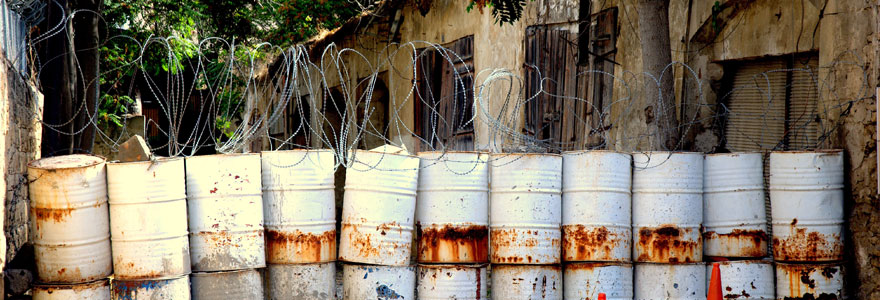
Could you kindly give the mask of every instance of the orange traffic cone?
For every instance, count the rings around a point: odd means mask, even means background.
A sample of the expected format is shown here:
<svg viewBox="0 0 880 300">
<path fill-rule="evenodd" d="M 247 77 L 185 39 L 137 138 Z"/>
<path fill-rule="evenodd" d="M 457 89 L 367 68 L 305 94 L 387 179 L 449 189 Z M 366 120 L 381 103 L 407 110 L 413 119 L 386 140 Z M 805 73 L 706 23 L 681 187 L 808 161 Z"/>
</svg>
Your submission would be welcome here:
<svg viewBox="0 0 880 300">
<path fill-rule="evenodd" d="M 603 293 L 599 293 L 598 298 L 598 300 L 606 300 L 606 295 Z"/>
<path fill-rule="evenodd" d="M 707 298 L 707 300 L 723 300 L 723 296 L 721 284 L 721 279 L 720 268 L 718 263 L 714 263 L 710 280 L 709 288 Z"/>
</svg>

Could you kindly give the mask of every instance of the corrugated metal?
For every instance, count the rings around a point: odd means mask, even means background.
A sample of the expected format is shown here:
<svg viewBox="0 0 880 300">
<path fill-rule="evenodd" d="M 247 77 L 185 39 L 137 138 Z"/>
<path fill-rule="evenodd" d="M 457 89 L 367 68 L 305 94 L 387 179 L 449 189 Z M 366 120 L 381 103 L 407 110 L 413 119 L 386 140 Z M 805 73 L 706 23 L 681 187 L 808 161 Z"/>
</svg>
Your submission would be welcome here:
<svg viewBox="0 0 880 300">
<path fill-rule="evenodd" d="M 842 264 L 786 264 L 776 262 L 776 299 L 846 299 L 843 293 L 844 277 L 844 270 Z"/>
<path fill-rule="evenodd" d="M 70 285 L 54 285 L 38 284 L 34 285 L 32 290 L 33 300 L 111 300 L 111 293 L 109 280 L 103 279 L 94 282 Z"/>
<path fill-rule="evenodd" d="M 304 264 L 269 264 L 266 270 L 266 291 L 270 300 L 305 299 L 312 299 L 329 300 L 336 299 L 336 262 L 328 262 L 326 263 Z"/>
<path fill-rule="evenodd" d="M 193 300 L 229 300 L 233 299 L 252 300 L 260 300 L 264 299 L 264 288 L 262 275 L 258 270 L 250 269 L 249 270 L 212 272 L 203 273 L 199 272 L 195 272 L 190 275 L 191 285 L 191 294 Z"/>
<path fill-rule="evenodd" d="M 782 141 L 785 133 L 786 85 L 787 77 L 786 72 L 774 71 L 786 68 L 785 62 L 781 60 L 767 60 L 738 64 L 734 70 L 733 89 L 729 96 L 726 132 L 727 148 L 733 151 L 757 151 L 775 148 L 778 142 Z"/>
<path fill-rule="evenodd" d="M 793 68 L 799 69 L 791 72 L 790 94 L 788 112 L 789 119 L 788 123 L 788 135 L 789 149 L 815 149 L 818 143 L 819 130 L 818 125 L 818 96 L 819 84 L 818 55 L 810 55 L 812 56 L 794 57 Z"/>
<path fill-rule="evenodd" d="M 286 151 L 261 152 L 262 170 L 263 199 L 267 246 L 267 260 L 268 264 L 311 263 L 336 261 L 336 215 L 334 191 L 334 179 L 335 153 L 329 150 L 291 150 Z"/>
<path fill-rule="evenodd" d="M 28 164 L 28 175 L 30 199 L 30 219 L 38 279 L 46 283 L 82 283 L 97 280 L 109 276 L 112 272 L 109 217 L 108 209 L 105 160 L 100 157 L 88 155 L 68 155 L 39 159 Z"/>
<path fill-rule="evenodd" d="M 842 150 L 827 150 L 811 152 L 793 151 L 771 152 L 770 157 L 770 179 L 769 192 L 772 203 L 773 237 L 773 252 L 775 261 L 815 262 L 820 261 L 837 261 L 843 259 L 844 194 L 842 189 L 844 184 L 844 159 Z"/>
<path fill-rule="evenodd" d="M 27 35 L 28 27 L 19 14 L 11 10 L 6 0 L 0 2 L 0 49 L 7 60 L 9 60 L 18 71 L 23 73 L 27 72 Z"/>
<path fill-rule="evenodd" d="M 563 158 L 563 206 L 562 213 L 563 235 L 563 261 L 632 261 L 631 196 L 632 178 L 631 155 L 609 151 L 579 151 L 564 153 Z"/>
<path fill-rule="evenodd" d="M 493 265 L 491 273 L 491 293 L 492 299 L 532 299 L 563 300 L 563 275 L 561 266 L 557 265 Z"/>
<path fill-rule="evenodd" d="M 463 265 L 432 265 L 422 264 L 418 266 L 418 280 L 417 295 L 419 299 L 426 300 L 443 300 L 447 299 L 470 300 L 483 300 L 488 299 L 488 287 L 487 264 Z"/>
<path fill-rule="evenodd" d="M 489 180 L 488 153 L 468 152 L 419 152 L 420 161 L 418 197 L 416 217 L 419 242 L 418 261 L 434 263 L 488 263 L 489 233 Z"/>
<path fill-rule="evenodd" d="M 343 264 L 343 299 L 375 299 L 380 300 L 403 299 L 415 299 L 416 271 L 414 266 L 384 266 Z"/>
<path fill-rule="evenodd" d="M 115 278 L 123 280 L 171 278 L 191 273 L 188 233 L 184 158 L 170 158 L 151 161 L 107 164 L 107 178 L 110 212 L 111 243 Z"/>
<path fill-rule="evenodd" d="M 705 255 L 723 257 L 765 257 L 768 253 L 769 236 L 768 238 L 763 173 L 763 160 L 761 152 L 745 153 L 711 154 L 706 156 L 704 167 L 704 227 L 703 238 Z"/>
<path fill-rule="evenodd" d="M 633 299 L 633 266 L 629 263 L 571 263 L 564 266 L 564 291 L 565 299 L 586 299 L 593 300 L 598 299 L 599 293 L 605 293 L 608 300 L 629 300 Z"/>
<path fill-rule="evenodd" d="M 141 280 L 127 281 L 113 280 L 111 283 L 112 295 L 112 299 L 117 300 L 189 300 L 191 297 L 189 276 L 185 275 L 177 278 L 161 280 Z"/>
<path fill-rule="evenodd" d="M 561 206 L 562 176 L 562 156 L 553 154 L 495 154 L 491 155 L 490 230 L 490 254 L 492 263 L 509 264 L 558 264 L 561 260 L 561 232 L 562 210 Z"/>
<path fill-rule="evenodd" d="M 639 300 L 671 299 L 680 300 L 690 300 L 705 299 L 707 294 L 705 263 L 676 264 L 636 263 L 634 271 L 634 299 Z"/>
<path fill-rule="evenodd" d="M 721 278 L 723 299 L 744 299 L 767 300 L 775 299 L 775 290 L 773 265 L 770 261 L 748 260 L 746 261 L 730 261 L 716 262 L 719 266 Z M 706 269 L 706 276 L 707 288 L 710 281 L 713 264 L 709 262 Z"/>
</svg>

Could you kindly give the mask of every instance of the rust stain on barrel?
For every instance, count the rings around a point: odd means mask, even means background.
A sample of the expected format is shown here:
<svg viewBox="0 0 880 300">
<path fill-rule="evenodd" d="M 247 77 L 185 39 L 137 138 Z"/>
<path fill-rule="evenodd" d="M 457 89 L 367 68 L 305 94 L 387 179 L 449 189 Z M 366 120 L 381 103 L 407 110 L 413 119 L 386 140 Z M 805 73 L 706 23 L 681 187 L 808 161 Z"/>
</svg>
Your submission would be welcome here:
<svg viewBox="0 0 880 300">
<path fill-rule="evenodd" d="M 777 238 L 773 238 L 773 252 L 775 260 L 784 261 L 803 261 L 807 262 L 820 261 L 834 261 L 843 259 L 843 244 L 840 236 L 836 234 L 828 235 L 813 231 L 807 232 L 807 228 L 799 228 L 794 225 L 790 226 L 793 234 L 783 239 Z M 828 240 L 832 240 L 829 244 Z"/>
<path fill-rule="evenodd" d="M 553 247 L 560 247 L 561 243 L 560 239 L 539 236 L 539 230 L 509 229 L 490 229 L 490 236 L 491 248 L 494 251 L 501 248 L 512 247 L 534 248 L 540 245 L 540 239 L 544 239 Z M 497 255 L 493 252 L 492 259 L 492 263 L 528 263 L 540 264 L 547 263 L 529 255 L 521 256 L 514 256 L 506 257 Z M 528 236 L 528 238 L 520 238 L 524 236 Z"/>
<path fill-rule="evenodd" d="M 814 293 L 817 286 L 815 280 L 809 277 L 815 272 L 818 272 L 827 279 L 833 279 L 838 270 L 837 268 L 812 265 L 777 264 L 777 272 L 783 271 L 787 274 L 789 287 L 789 294 L 781 299 L 792 300 L 838 300 L 837 294 L 819 293 Z"/>
<path fill-rule="evenodd" d="M 619 245 L 625 242 L 628 237 L 622 237 L 610 231 L 604 226 L 593 228 L 589 228 L 580 224 L 575 225 L 567 225 L 563 226 L 563 235 L 562 246 L 564 259 L 568 261 L 604 261 L 615 260 L 612 251 Z"/>
<path fill-rule="evenodd" d="M 694 228 L 682 228 L 672 225 L 667 224 L 656 227 L 643 227 L 638 232 L 638 241 L 637 245 L 640 255 L 635 259 L 639 262 L 683 263 L 700 261 L 702 250 L 701 241 L 686 240 L 685 237 L 689 235 Z"/>
<path fill-rule="evenodd" d="M 761 257 L 766 256 L 767 243 L 769 242 L 769 238 L 766 232 L 762 230 L 753 230 L 733 229 L 730 233 L 720 234 L 714 231 L 710 231 L 704 232 L 702 236 L 704 240 L 719 240 L 723 244 L 739 246 L 736 252 L 743 257 Z"/>
<path fill-rule="evenodd" d="M 458 263 L 463 262 L 468 262 L 479 263 L 488 261 L 489 227 L 484 225 L 473 225 L 459 226 L 447 225 L 437 228 L 434 227 L 424 228 L 417 224 L 417 229 L 419 237 L 419 262 L 454 262 Z"/>
<path fill-rule="evenodd" d="M 297 262 L 325 262 L 334 260 L 336 257 L 336 231 L 332 230 L 317 234 L 315 233 L 306 233 L 299 230 L 289 231 L 285 231 L 266 229 L 267 249 L 267 259 L 270 263 Z"/>
<path fill-rule="evenodd" d="M 73 208 L 42 208 L 32 207 L 35 213 L 36 221 L 52 221 L 56 223 L 60 223 L 64 221 L 65 218 L 71 215 Z"/>
</svg>

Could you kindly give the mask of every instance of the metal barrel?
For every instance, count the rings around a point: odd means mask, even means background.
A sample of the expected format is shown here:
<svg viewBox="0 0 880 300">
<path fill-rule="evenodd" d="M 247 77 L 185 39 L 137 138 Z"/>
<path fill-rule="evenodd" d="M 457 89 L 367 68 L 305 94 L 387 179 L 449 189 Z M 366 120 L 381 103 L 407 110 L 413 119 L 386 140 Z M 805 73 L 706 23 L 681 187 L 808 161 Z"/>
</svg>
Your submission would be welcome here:
<svg viewBox="0 0 880 300">
<path fill-rule="evenodd" d="M 632 180 L 631 165 L 631 155 L 612 151 L 577 151 L 563 153 L 562 212 L 562 243 L 563 261 L 613 261 L 628 262 L 632 260 L 631 193 Z"/>
<path fill-rule="evenodd" d="M 706 156 L 704 167 L 704 193 L 703 222 L 704 226 L 703 239 L 704 255 L 722 257 L 767 257 L 769 237 L 767 232 L 762 153 L 727 153 L 725 154 L 710 154 Z"/>
<path fill-rule="evenodd" d="M 838 263 L 814 264 L 790 264 L 775 262 L 776 288 L 776 299 L 846 299 L 844 293 L 843 287 L 845 274 L 842 265 Z"/>
<path fill-rule="evenodd" d="M 262 275 L 258 270 L 252 269 L 246 270 L 229 271 L 211 272 L 194 272 L 190 275 L 192 300 L 226 300 L 230 299 L 253 300 L 260 300 L 264 299 L 264 289 Z"/>
<path fill-rule="evenodd" d="M 189 300 L 191 297 L 189 276 L 186 275 L 171 279 L 131 280 L 113 280 L 111 283 L 111 292 L 113 300 Z"/>
<path fill-rule="evenodd" d="M 380 300 L 401 299 L 415 299 L 415 292 L 416 278 L 414 266 L 391 266 L 363 265 L 343 264 L 343 299 L 376 299 Z"/>
<path fill-rule="evenodd" d="M 289 151 L 265 151 L 261 153 L 264 214 L 266 231 L 267 263 L 272 264 L 313 263 L 336 261 L 336 216 L 334 184 L 335 153 L 329 150 L 291 150 Z"/>
<path fill-rule="evenodd" d="M 769 191 L 771 203 L 771 211 L 774 259 L 778 261 L 809 262 L 837 261 L 843 259 L 843 226 L 844 220 L 843 179 L 843 152 L 839 150 L 805 152 L 801 151 L 770 152 Z"/>
<path fill-rule="evenodd" d="M 632 215 L 634 240 L 633 257 L 636 262 L 672 263 L 698 262 L 702 260 L 703 253 L 701 231 L 701 225 L 703 218 L 703 153 L 668 152 L 656 151 L 653 152 L 634 153 Z"/>
<path fill-rule="evenodd" d="M 599 293 L 605 293 L 608 300 L 616 300 L 633 299 L 633 267 L 631 263 L 607 262 L 577 262 L 564 265 L 564 299 L 598 299 Z"/>
<path fill-rule="evenodd" d="M 490 232 L 490 255 L 492 263 L 505 264 L 557 264 L 561 261 L 562 177 L 562 156 L 553 154 L 521 154 L 491 154 Z"/>
<path fill-rule="evenodd" d="M 418 266 L 417 287 L 417 298 L 425 300 L 465 299 L 476 300 L 483 300 L 488 299 L 488 289 L 487 264 L 452 265 L 446 264 L 421 264 Z"/>
<path fill-rule="evenodd" d="M 492 299 L 555 299 L 559 300 L 563 299 L 563 279 L 562 268 L 558 265 L 492 265 L 491 276 L 491 293 Z"/>
<path fill-rule="evenodd" d="M 634 299 L 641 300 L 663 299 L 676 300 L 689 300 L 706 299 L 707 291 L 707 286 L 704 263 L 668 264 L 644 263 L 636 263 L 634 270 Z"/>
<path fill-rule="evenodd" d="M 38 281 L 46 283 L 83 283 L 105 278 L 112 273 L 109 215 L 108 209 L 105 160 L 101 157 L 88 155 L 69 155 L 46 158 L 30 162 L 28 166 L 28 175 L 30 202 L 30 219 Z"/>
<path fill-rule="evenodd" d="M 416 218 L 418 242 L 418 261 L 425 263 L 488 263 L 489 233 L 489 191 L 488 154 L 477 152 L 419 152 L 420 162 L 418 192 L 416 211 Z"/>
<path fill-rule="evenodd" d="M 711 279 L 711 275 L 714 263 L 718 263 L 721 274 L 722 292 L 724 299 L 745 299 L 768 300 L 775 299 L 775 290 L 773 264 L 769 261 L 755 260 L 747 260 L 743 261 L 725 261 L 710 263 L 707 264 L 706 273 L 705 272 L 707 288 Z"/>
<path fill-rule="evenodd" d="M 324 263 L 302 264 L 269 264 L 266 270 L 266 280 L 268 299 L 273 300 L 300 299 L 314 299 L 326 300 L 337 299 L 336 294 L 336 262 L 326 262 Z"/>
<path fill-rule="evenodd" d="M 107 164 L 107 178 L 110 212 L 110 225 L 114 278 L 120 280 L 157 279 L 178 277 L 191 273 L 188 232 L 184 158 L 169 158 L 152 161 Z"/>
<path fill-rule="evenodd" d="M 49 284 L 35 284 L 32 289 L 32 294 L 33 300 L 111 300 L 111 294 L 109 280 L 105 279 L 101 279 L 96 281 L 78 284 L 61 284 L 57 285 Z"/>
<path fill-rule="evenodd" d="M 259 154 L 222 154 L 220 155 L 194 156 L 185 158 L 186 170 L 186 181 L 189 215 L 190 243 L 192 270 L 199 272 L 237 270 L 265 267 L 265 246 L 263 226 L 263 211 L 261 191 L 260 160 Z"/>
<path fill-rule="evenodd" d="M 356 150 L 352 161 L 346 172 L 345 192 L 343 201 L 342 224 L 340 239 L 339 260 L 353 262 L 383 265 L 404 266 L 410 263 L 413 245 L 413 236 L 419 159 L 414 156 L 360 150 Z"/>
</svg>

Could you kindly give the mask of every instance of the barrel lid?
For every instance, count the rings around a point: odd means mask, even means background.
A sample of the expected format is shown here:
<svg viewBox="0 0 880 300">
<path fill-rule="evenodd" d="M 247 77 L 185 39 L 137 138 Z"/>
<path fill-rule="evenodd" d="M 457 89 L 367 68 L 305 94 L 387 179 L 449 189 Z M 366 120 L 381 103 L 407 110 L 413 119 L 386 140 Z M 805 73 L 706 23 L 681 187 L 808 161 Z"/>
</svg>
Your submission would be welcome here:
<svg viewBox="0 0 880 300">
<path fill-rule="evenodd" d="M 74 154 L 72 155 L 67 155 L 44 158 L 30 162 L 28 165 L 29 168 L 48 170 L 53 170 L 68 169 L 88 167 L 97 165 L 105 162 L 105 158 L 96 155 L 80 154 Z"/>
</svg>

